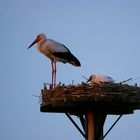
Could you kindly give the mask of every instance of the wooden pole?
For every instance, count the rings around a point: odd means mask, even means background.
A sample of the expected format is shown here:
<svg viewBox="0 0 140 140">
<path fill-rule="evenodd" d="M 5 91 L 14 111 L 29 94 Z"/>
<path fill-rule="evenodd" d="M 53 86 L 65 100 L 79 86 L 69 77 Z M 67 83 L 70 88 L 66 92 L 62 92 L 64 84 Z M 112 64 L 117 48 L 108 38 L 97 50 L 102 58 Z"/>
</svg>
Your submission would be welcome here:
<svg viewBox="0 0 140 140">
<path fill-rule="evenodd" d="M 87 139 L 85 140 L 103 140 L 103 128 L 106 116 L 106 114 L 102 112 L 99 112 L 90 110 L 87 112 L 86 123 L 86 133 Z"/>
<path fill-rule="evenodd" d="M 95 118 L 94 113 L 90 110 L 89 112 L 88 110 L 87 117 L 87 140 L 95 140 Z"/>
</svg>

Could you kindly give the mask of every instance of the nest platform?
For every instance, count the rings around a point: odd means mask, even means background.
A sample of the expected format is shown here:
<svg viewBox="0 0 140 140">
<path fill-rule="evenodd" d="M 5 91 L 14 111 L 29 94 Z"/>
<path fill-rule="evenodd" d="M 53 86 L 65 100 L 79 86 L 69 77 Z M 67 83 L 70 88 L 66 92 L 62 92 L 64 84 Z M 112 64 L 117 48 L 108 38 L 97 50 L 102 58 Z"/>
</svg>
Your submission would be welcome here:
<svg viewBox="0 0 140 140">
<path fill-rule="evenodd" d="M 43 112 L 65 113 L 67 112 L 74 115 L 77 114 L 86 114 L 88 110 L 92 110 L 97 111 L 104 112 L 107 114 L 111 114 L 115 115 L 122 114 L 129 114 L 133 113 L 135 109 L 140 109 L 140 87 L 128 85 L 126 84 L 110 84 L 106 83 L 89 85 L 89 84 L 82 83 L 78 85 L 70 85 L 64 86 L 66 85 L 60 85 L 55 88 L 56 89 L 49 89 L 45 86 L 43 90 L 42 88 L 41 95 L 41 102 L 40 111 Z"/>
</svg>

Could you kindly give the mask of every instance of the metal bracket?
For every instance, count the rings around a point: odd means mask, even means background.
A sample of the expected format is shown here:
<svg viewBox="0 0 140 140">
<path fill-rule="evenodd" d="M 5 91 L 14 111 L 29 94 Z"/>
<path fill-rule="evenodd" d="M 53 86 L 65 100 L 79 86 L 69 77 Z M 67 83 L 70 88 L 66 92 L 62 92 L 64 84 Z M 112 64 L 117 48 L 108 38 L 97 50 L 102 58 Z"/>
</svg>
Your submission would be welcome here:
<svg viewBox="0 0 140 140">
<path fill-rule="evenodd" d="M 71 116 L 67 113 L 65 113 L 66 115 L 74 125 L 82 135 L 85 139 L 86 137 L 85 133 L 81 130 L 81 129 L 76 123 Z"/>
</svg>

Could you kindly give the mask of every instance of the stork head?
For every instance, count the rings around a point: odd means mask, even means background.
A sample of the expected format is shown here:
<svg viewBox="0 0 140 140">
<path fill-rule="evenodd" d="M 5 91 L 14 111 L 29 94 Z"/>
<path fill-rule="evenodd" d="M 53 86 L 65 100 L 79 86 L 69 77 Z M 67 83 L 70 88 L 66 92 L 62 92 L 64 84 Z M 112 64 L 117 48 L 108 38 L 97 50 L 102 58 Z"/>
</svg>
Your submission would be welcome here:
<svg viewBox="0 0 140 140">
<path fill-rule="evenodd" d="M 46 35 L 44 33 L 40 33 L 42 34 L 39 34 L 36 38 L 31 44 L 28 48 L 28 49 L 32 47 L 32 46 L 40 41 L 42 41 L 46 40 Z"/>
<path fill-rule="evenodd" d="M 94 82 L 94 81 L 96 77 L 96 75 L 91 75 L 87 81 L 86 83 L 90 82 Z"/>
</svg>

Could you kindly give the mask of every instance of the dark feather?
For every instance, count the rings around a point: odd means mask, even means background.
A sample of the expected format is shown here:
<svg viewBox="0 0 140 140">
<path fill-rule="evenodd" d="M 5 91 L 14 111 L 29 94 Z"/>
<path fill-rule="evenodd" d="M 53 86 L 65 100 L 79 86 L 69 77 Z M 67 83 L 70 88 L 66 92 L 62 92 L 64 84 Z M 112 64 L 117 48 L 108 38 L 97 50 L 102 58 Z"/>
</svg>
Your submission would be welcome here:
<svg viewBox="0 0 140 140">
<path fill-rule="evenodd" d="M 61 59 L 63 63 L 67 63 L 67 62 L 75 66 L 81 66 L 80 62 L 79 61 L 70 51 L 66 52 L 54 52 L 53 55 Z"/>
</svg>

